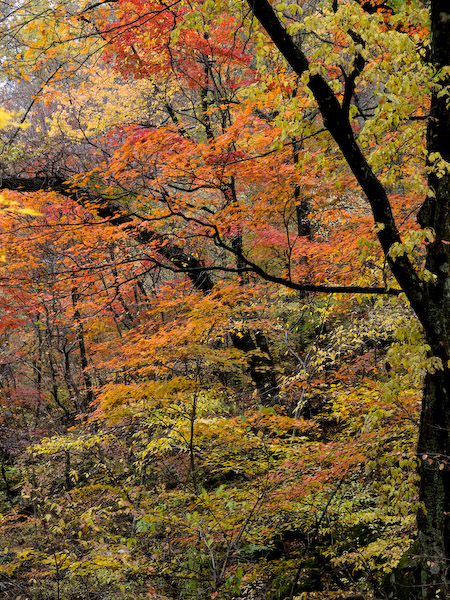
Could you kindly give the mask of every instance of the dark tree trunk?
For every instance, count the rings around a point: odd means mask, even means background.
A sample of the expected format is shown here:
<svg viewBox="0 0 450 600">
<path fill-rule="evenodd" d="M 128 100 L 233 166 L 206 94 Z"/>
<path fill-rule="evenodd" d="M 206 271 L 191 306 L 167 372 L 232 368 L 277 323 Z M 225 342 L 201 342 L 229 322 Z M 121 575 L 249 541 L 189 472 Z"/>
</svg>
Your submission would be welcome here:
<svg viewBox="0 0 450 600">
<path fill-rule="evenodd" d="M 436 281 L 425 284 L 424 302 L 430 316 L 428 323 L 423 323 L 431 355 L 440 358 L 443 369 L 426 375 L 423 398 L 418 451 L 422 458 L 420 470 L 420 489 L 419 498 L 424 508 L 417 514 L 418 546 L 421 559 L 421 599 L 446 598 L 450 591 L 450 372 L 449 367 L 450 347 L 450 173 L 447 166 L 444 174 L 437 172 L 436 163 L 442 160 L 450 163 L 450 113 L 448 92 L 444 88 L 450 84 L 450 76 L 442 76 L 441 70 L 450 64 L 450 6 L 448 0 L 431 0 L 431 62 L 440 79 L 431 98 L 430 116 L 427 135 L 427 147 L 429 159 L 429 194 L 419 214 L 420 225 L 434 229 L 435 240 L 428 248 L 426 266 L 436 277 Z"/>
<path fill-rule="evenodd" d="M 450 452 L 450 404 L 449 400 L 450 380 L 449 371 L 446 369 L 427 374 L 425 382 L 418 449 L 421 458 L 419 498 L 423 506 L 417 513 L 418 539 L 417 549 L 419 558 L 421 588 L 416 597 L 423 599 L 445 598 L 450 590 L 449 572 L 450 562 L 450 468 L 449 460 Z"/>
<path fill-rule="evenodd" d="M 255 331 L 252 336 L 251 330 L 244 329 L 237 333 L 231 332 L 230 337 L 235 348 L 244 352 L 248 358 L 248 371 L 254 385 L 259 395 L 261 402 L 264 406 L 269 406 L 276 403 L 279 396 L 279 388 L 272 358 L 266 338 L 261 331 Z"/>
<path fill-rule="evenodd" d="M 94 398 L 93 387 L 91 377 L 87 367 L 89 366 L 87 352 L 85 344 L 84 329 L 78 305 L 79 295 L 77 288 L 75 286 L 72 290 L 72 302 L 74 310 L 74 317 L 76 337 L 79 349 L 82 374 L 85 386 L 85 400 L 83 408 L 85 410 L 90 406 Z"/>
</svg>

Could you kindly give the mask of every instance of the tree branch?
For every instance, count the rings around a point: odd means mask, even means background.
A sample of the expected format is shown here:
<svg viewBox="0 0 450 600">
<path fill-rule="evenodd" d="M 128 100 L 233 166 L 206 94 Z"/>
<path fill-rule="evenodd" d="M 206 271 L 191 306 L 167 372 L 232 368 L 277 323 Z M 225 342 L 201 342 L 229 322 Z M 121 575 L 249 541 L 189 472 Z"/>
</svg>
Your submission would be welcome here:
<svg viewBox="0 0 450 600">
<path fill-rule="evenodd" d="M 410 301 L 418 317 L 424 325 L 429 324 L 430 316 L 424 309 L 422 284 L 406 253 L 394 259 L 390 254 L 390 248 L 395 244 L 401 244 L 401 240 L 386 190 L 372 170 L 357 143 L 347 115 L 326 80 L 320 74 L 314 74 L 309 77 L 308 85 L 317 103 L 325 125 L 337 144 L 370 204 L 375 223 L 378 224 L 377 235 L 391 270 Z M 246 0 L 254 15 L 297 75 L 301 76 L 309 70 L 309 61 L 299 45 L 288 33 L 278 18 L 269 0 Z"/>
<path fill-rule="evenodd" d="M 143 229 L 137 227 L 134 216 L 126 212 L 118 200 L 94 195 L 86 190 L 77 188 L 57 177 L 36 177 L 32 178 L 5 178 L 0 181 L 0 188 L 25 192 L 50 191 L 59 193 L 90 209 L 94 208 L 98 216 L 107 219 L 114 225 L 129 225 L 133 230 L 133 236 L 143 243 L 157 243 L 157 252 L 167 260 L 169 264 L 157 263 L 161 267 L 177 273 L 185 273 L 190 279 L 195 288 L 205 293 L 210 293 L 215 287 L 209 273 L 213 271 L 242 272 L 254 273 L 266 281 L 282 285 L 287 288 L 302 291 L 322 293 L 397 295 L 401 293 L 401 289 L 381 287 L 363 286 L 321 285 L 295 282 L 289 279 L 270 274 L 257 264 L 249 260 L 241 251 L 226 244 L 220 237 L 216 230 L 212 236 L 215 244 L 238 258 L 243 267 L 237 268 L 214 266 L 209 267 L 204 265 L 201 260 L 187 253 L 180 247 L 172 242 L 168 236 L 156 232 L 147 228 Z"/>
<path fill-rule="evenodd" d="M 135 227 L 135 220 L 134 216 L 124 211 L 124 207 L 117 200 L 94 195 L 87 190 L 76 188 L 69 183 L 58 177 L 35 177 L 33 178 L 5 178 L 0 181 L 0 188 L 25 192 L 51 191 L 59 193 L 90 209 L 94 208 L 98 215 L 116 225 L 129 225 L 133 227 L 133 235 L 143 243 L 157 243 L 157 252 L 173 265 L 177 271 L 185 273 L 190 279 L 195 288 L 205 293 L 210 293 L 215 285 L 199 259 L 187 253 L 180 247 L 175 244 L 166 236 L 152 230 Z"/>
</svg>

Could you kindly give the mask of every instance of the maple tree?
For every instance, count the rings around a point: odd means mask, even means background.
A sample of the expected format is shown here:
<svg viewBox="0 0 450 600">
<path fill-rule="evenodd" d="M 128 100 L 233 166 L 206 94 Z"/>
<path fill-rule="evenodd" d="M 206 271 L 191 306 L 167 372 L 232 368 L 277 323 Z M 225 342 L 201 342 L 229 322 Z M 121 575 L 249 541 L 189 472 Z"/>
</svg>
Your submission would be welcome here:
<svg viewBox="0 0 450 600">
<path fill-rule="evenodd" d="M 367 570 L 381 586 L 381 573 L 388 573 L 394 597 L 444 598 L 448 590 L 448 435 L 449 427 L 447 311 L 448 229 L 448 74 L 450 27 L 443 1 L 432 0 L 429 13 L 420 2 L 271 3 L 266 0 L 147 3 L 136 1 L 53 6 L 38 2 L 4 8 L 5 77 L 29 81 L 32 96 L 23 117 L 32 117 L 30 129 L 6 131 L 2 184 L 12 201 L 30 208 L 1 215 L 8 260 L 3 268 L 2 329 L 9 337 L 3 391 L 6 421 L 23 426 L 32 454 L 22 454 L 17 440 L 1 448 L 5 494 L 14 506 L 12 475 L 5 471 L 14 453 L 22 471 L 22 497 L 30 501 L 32 517 L 25 526 L 11 517 L 12 530 L 43 526 L 45 544 L 17 549 L 2 572 L 20 582 L 24 568 L 50 574 L 59 594 L 75 597 L 80 584 L 92 595 L 96 572 L 101 590 L 114 583 L 119 593 L 155 597 L 227 597 L 252 592 L 292 598 L 301 589 L 321 590 L 328 571 L 347 589 Z M 321 301 L 306 292 L 364 293 L 360 313 L 350 300 Z M 424 332 L 402 322 L 408 313 L 394 297 L 403 291 Z M 374 325 L 363 334 L 354 334 L 348 321 L 341 324 L 343 311 Z M 396 338 L 388 353 L 389 375 L 377 364 L 376 355 Z M 391 295 L 393 304 L 372 305 L 369 294 Z M 50 464 L 58 471 L 55 485 L 65 489 L 68 499 L 45 476 Z M 415 426 L 422 378 L 425 382 L 420 427 Z M 75 529 L 83 551 L 64 547 Z M 413 543 L 412 513 L 417 512 L 418 539 Z M 24 90 L 11 82 L 11 102 Z M 380 322 L 379 314 L 392 310 L 392 322 Z M 420 473 L 419 501 L 415 498 L 416 467 Z M 49 593 L 44 584 L 31 593 Z M 418 459 L 413 447 L 419 430 Z M 20 324 L 22 338 L 10 332 Z"/>
</svg>

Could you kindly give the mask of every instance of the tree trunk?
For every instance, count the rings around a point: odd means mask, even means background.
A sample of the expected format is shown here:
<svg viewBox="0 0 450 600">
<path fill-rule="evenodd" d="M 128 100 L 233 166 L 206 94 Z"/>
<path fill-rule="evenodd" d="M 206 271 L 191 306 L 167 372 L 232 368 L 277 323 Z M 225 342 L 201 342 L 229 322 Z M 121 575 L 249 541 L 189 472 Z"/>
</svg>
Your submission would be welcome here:
<svg viewBox="0 0 450 600">
<path fill-rule="evenodd" d="M 248 358 L 248 371 L 254 385 L 259 395 L 262 405 L 266 406 L 270 406 L 277 402 L 279 395 L 279 388 L 272 358 L 266 338 L 261 331 L 255 331 L 252 336 L 251 330 L 244 329 L 238 333 L 230 332 L 230 338 L 235 348 L 244 352 Z"/>
<path fill-rule="evenodd" d="M 432 0 L 431 5 L 431 62 L 437 76 L 431 102 L 427 136 L 427 145 L 429 169 L 429 194 L 419 213 L 419 221 L 422 227 L 430 227 L 435 232 L 435 240 L 428 248 L 426 266 L 436 277 L 436 281 L 425 283 L 424 298 L 430 317 L 424 327 L 431 354 L 442 361 L 442 369 L 426 375 L 423 398 L 418 450 L 421 457 L 419 498 L 423 507 L 417 514 L 418 539 L 421 567 L 421 593 L 417 596 L 423 599 L 444 598 L 450 591 L 450 372 L 449 368 L 450 350 L 450 230 L 450 112 L 448 92 L 450 77 L 441 72 L 450 65 L 450 7 L 447 0 Z M 444 172 L 437 166 L 444 161 Z"/>
<path fill-rule="evenodd" d="M 72 301 L 74 312 L 74 318 L 76 338 L 79 348 L 81 366 L 83 379 L 85 386 L 85 399 L 83 409 L 85 410 L 92 404 L 94 397 L 92 381 L 88 368 L 89 365 L 85 343 L 84 330 L 78 305 L 79 295 L 77 288 L 73 286 L 72 291 Z"/>
<path fill-rule="evenodd" d="M 415 597 L 423 599 L 445 598 L 450 591 L 450 561 L 450 465 L 449 461 L 450 451 L 450 374 L 448 368 L 427 374 L 425 382 L 418 449 L 421 458 L 419 498 L 422 504 L 417 514 L 418 540 L 417 548 L 419 556 L 421 589 Z"/>
</svg>

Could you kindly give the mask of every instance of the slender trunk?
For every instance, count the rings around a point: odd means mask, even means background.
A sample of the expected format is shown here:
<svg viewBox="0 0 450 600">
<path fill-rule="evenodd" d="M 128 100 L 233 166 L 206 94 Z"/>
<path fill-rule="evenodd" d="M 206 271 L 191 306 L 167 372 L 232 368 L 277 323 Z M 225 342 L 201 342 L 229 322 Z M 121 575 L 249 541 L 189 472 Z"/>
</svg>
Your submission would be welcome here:
<svg viewBox="0 0 450 600">
<path fill-rule="evenodd" d="M 121 305 L 124 311 L 124 315 L 121 320 L 128 331 L 131 327 L 134 319 L 130 309 L 123 296 L 121 290 L 120 286 L 118 273 L 117 269 L 115 265 L 115 258 L 114 247 L 110 244 L 109 250 L 111 261 L 111 272 L 113 276 L 114 288 L 115 292 L 115 296 Z"/>
<path fill-rule="evenodd" d="M 42 351 L 43 346 L 42 333 L 41 328 L 39 322 L 39 312 L 36 315 L 36 327 L 38 347 L 37 348 L 37 357 L 34 363 L 34 371 L 36 375 L 36 391 L 37 399 L 35 419 L 35 424 L 34 428 L 37 429 L 39 423 L 41 408 L 42 384 L 42 366 L 43 362 Z"/>
<path fill-rule="evenodd" d="M 198 493 L 198 489 L 197 470 L 195 460 L 195 424 L 197 416 L 197 393 L 194 393 L 192 401 L 191 409 L 189 417 L 189 425 L 190 429 L 189 438 L 189 447 L 190 467 L 190 471 L 194 493 L 196 494 Z"/>
<path fill-rule="evenodd" d="M 86 348 L 85 344 L 83 322 L 82 324 L 80 312 L 78 306 L 79 295 L 75 286 L 72 290 L 72 302 L 74 310 L 74 317 L 76 333 L 76 337 L 78 344 L 80 355 L 81 366 L 86 393 L 85 406 L 82 408 L 86 408 L 93 402 L 93 390 L 92 381 L 88 369 L 88 361 Z"/>
<path fill-rule="evenodd" d="M 50 345 L 49 343 L 48 358 L 48 364 L 50 373 L 51 385 L 51 393 L 54 401 L 57 406 L 63 410 L 64 416 L 64 425 L 67 426 L 72 423 L 72 416 L 70 412 L 61 400 L 58 382 L 56 369 L 53 358 Z"/>
<path fill-rule="evenodd" d="M 66 491 L 70 491 L 73 488 L 71 476 L 71 459 L 69 450 L 65 450 L 65 485 Z"/>
<path fill-rule="evenodd" d="M 309 240 L 312 240 L 312 233 L 311 222 L 309 216 L 310 208 L 308 199 L 302 191 L 300 185 L 296 185 L 294 189 L 294 199 L 296 210 L 298 237 L 305 237 Z M 301 147 L 301 143 L 295 139 L 293 141 L 293 161 L 296 166 L 299 161 L 299 155 Z"/>
<path fill-rule="evenodd" d="M 1 471 L 5 486 L 6 499 L 11 500 L 13 496 L 12 490 L 6 473 L 5 464 L 2 459 L 1 464 Z"/>
<path fill-rule="evenodd" d="M 73 393 L 75 409 L 79 412 L 82 408 L 82 399 L 80 391 L 77 384 L 72 375 L 71 362 L 70 355 L 72 348 L 68 346 L 67 340 L 65 340 L 62 346 L 61 351 L 64 361 L 64 378 L 70 397 Z"/>
</svg>

